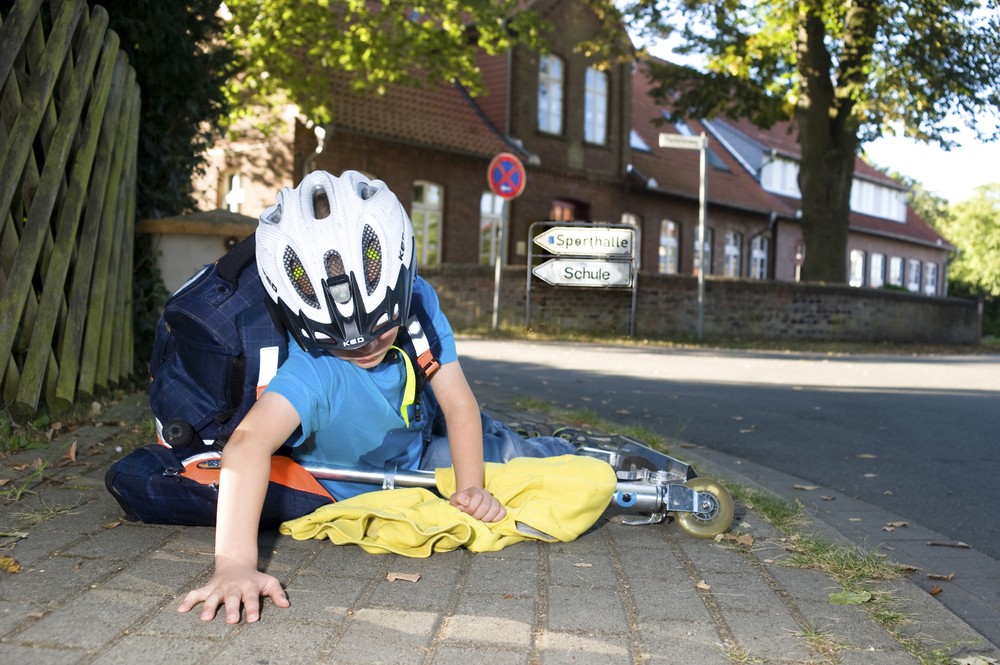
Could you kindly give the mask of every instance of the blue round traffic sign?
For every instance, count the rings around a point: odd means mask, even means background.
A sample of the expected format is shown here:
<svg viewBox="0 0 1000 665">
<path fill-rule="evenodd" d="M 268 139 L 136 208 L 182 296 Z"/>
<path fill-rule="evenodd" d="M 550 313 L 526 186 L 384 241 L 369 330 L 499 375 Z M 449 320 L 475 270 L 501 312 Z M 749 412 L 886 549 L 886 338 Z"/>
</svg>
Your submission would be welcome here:
<svg viewBox="0 0 1000 665">
<path fill-rule="evenodd" d="M 520 195 L 524 190 L 526 179 L 526 175 L 524 167 L 520 160 L 514 155 L 509 153 L 500 153 L 493 158 L 489 165 L 487 175 L 490 188 L 497 195 L 505 199 L 512 199 Z"/>
</svg>

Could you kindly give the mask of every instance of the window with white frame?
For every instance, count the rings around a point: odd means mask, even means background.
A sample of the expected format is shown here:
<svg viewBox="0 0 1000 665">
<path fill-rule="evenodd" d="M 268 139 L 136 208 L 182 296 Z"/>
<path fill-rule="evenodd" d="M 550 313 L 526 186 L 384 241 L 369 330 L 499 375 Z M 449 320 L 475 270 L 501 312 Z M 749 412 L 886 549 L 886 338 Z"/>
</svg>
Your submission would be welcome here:
<svg viewBox="0 0 1000 665">
<path fill-rule="evenodd" d="M 849 285 L 855 287 L 860 287 L 864 285 L 865 269 L 865 259 L 866 253 L 862 250 L 855 249 L 850 251 Z"/>
<path fill-rule="evenodd" d="M 883 286 L 885 282 L 885 255 L 880 253 L 871 253 L 869 263 L 869 276 L 868 283 L 871 288 L 879 288 Z"/>
<path fill-rule="evenodd" d="M 732 231 L 725 232 L 724 256 L 723 273 L 725 277 L 740 277 L 742 265 L 742 248 L 743 238 L 742 234 Z"/>
<path fill-rule="evenodd" d="M 441 262 L 444 190 L 442 186 L 426 181 L 414 181 L 413 198 L 411 217 L 415 233 L 418 265 L 435 265 Z"/>
<path fill-rule="evenodd" d="M 751 242 L 751 254 L 750 277 L 753 279 L 767 279 L 768 273 L 769 243 L 769 238 L 762 236 L 754 236 Z"/>
<path fill-rule="evenodd" d="M 665 219 L 661 221 L 658 252 L 658 269 L 660 274 L 677 274 L 679 271 L 679 226 L 676 222 Z"/>
<path fill-rule="evenodd" d="M 694 274 L 698 274 L 702 264 L 702 257 L 704 260 L 704 275 L 712 274 L 713 258 L 712 250 L 714 243 L 714 229 L 706 226 L 704 237 L 703 252 L 698 252 L 698 235 L 697 231 L 695 232 L 694 245 Z"/>
<path fill-rule="evenodd" d="M 904 267 L 903 258 L 896 256 L 890 256 L 888 280 L 890 286 L 903 287 L 904 275 Z"/>
<path fill-rule="evenodd" d="M 242 205 L 245 201 L 246 193 L 242 185 L 242 179 L 240 173 L 234 171 L 223 174 L 222 183 L 222 202 L 229 211 L 235 213 L 240 213 Z"/>
<path fill-rule="evenodd" d="M 584 138 L 586 142 L 594 144 L 605 145 L 607 136 L 608 78 L 607 73 L 589 66 L 586 71 L 585 82 L 584 127 Z"/>
<path fill-rule="evenodd" d="M 906 277 L 906 289 L 911 292 L 919 294 L 921 282 L 921 264 L 920 260 L 910 259 L 907 260 Z"/>
<path fill-rule="evenodd" d="M 928 262 L 924 264 L 924 294 L 930 296 L 936 296 L 938 292 L 938 265 L 935 263 Z"/>
<path fill-rule="evenodd" d="M 495 265 L 499 248 L 499 235 L 502 227 L 505 201 L 502 197 L 490 191 L 484 191 L 481 197 L 480 210 L 480 229 L 479 264 Z"/>
<path fill-rule="evenodd" d="M 538 129 L 543 132 L 554 134 L 562 134 L 563 108 L 564 68 L 562 59 L 555 55 L 545 55 L 540 58 L 538 80 Z"/>
</svg>

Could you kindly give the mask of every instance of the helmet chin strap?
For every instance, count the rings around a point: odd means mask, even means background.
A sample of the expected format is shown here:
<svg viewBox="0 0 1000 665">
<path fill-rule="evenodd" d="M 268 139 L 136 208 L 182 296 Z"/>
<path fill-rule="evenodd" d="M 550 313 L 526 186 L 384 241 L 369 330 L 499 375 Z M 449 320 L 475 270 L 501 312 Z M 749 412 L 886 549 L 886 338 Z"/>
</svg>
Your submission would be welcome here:
<svg viewBox="0 0 1000 665">
<path fill-rule="evenodd" d="M 403 360 L 405 366 L 406 378 L 403 397 L 400 412 L 406 426 L 409 427 L 408 407 L 415 403 L 416 395 L 416 377 L 412 363 L 407 353 L 399 347 L 394 345 L 389 348 L 395 349 Z"/>
</svg>

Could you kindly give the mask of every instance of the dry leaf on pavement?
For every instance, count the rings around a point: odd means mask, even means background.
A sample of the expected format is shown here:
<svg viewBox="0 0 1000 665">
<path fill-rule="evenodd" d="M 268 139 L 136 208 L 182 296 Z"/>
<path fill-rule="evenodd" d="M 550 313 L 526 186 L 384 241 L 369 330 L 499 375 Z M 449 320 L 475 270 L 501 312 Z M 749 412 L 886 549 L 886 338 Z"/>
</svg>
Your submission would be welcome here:
<svg viewBox="0 0 1000 665">
<path fill-rule="evenodd" d="M 398 581 L 418 582 L 422 576 L 418 573 L 411 573 L 389 572 L 386 576 L 387 580 L 391 582 Z"/>
<path fill-rule="evenodd" d="M 21 566 L 17 560 L 10 556 L 2 555 L 0 558 L 0 570 L 9 573 L 19 573 L 21 570 Z"/>
</svg>

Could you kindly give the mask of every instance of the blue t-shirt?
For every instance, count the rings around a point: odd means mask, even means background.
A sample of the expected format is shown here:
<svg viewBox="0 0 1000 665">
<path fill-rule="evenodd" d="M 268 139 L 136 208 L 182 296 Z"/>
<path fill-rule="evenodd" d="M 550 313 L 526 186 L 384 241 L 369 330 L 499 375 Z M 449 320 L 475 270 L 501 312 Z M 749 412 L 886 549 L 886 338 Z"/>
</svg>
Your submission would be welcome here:
<svg viewBox="0 0 1000 665">
<path fill-rule="evenodd" d="M 404 362 L 397 352 L 391 351 L 379 366 L 366 370 L 327 353 L 304 352 L 294 341 L 289 343 L 289 355 L 267 387 L 267 392 L 279 393 L 293 405 L 301 421 L 301 430 L 289 443 L 293 458 L 304 464 L 328 465 L 384 471 L 388 466 L 412 470 L 418 467 L 434 416 L 432 398 L 424 390 L 420 419 L 416 417 L 416 408 L 410 407 L 408 426 L 400 413 L 405 388 L 406 370 Z M 442 347 L 437 359 L 442 365 L 457 360 L 453 331 L 440 308 L 437 296 L 430 284 L 418 277 L 414 285 L 413 307 L 424 307 Z M 378 488 L 374 485 L 320 480 L 336 499 L 341 499 Z"/>
</svg>

